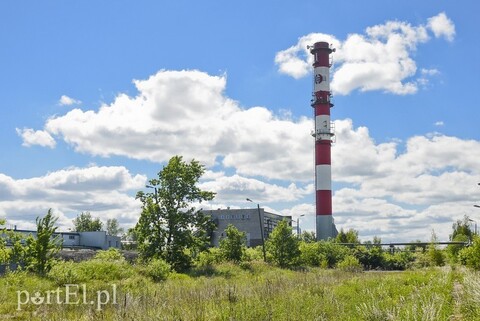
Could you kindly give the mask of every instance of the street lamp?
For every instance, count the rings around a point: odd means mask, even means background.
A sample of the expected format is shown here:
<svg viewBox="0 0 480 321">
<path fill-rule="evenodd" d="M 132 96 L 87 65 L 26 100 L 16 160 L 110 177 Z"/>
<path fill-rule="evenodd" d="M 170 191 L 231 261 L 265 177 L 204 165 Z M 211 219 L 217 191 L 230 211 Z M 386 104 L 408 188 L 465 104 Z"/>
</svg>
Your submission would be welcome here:
<svg viewBox="0 0 480 321">
<path fill-rule="evenodd" d="M 257 203 L 258 214 L 259 218 L 260 227 L 262 243 L 262 247 L 264 262 L 266 262 L 266 252 L 265 248 L 264 229 L 264 224 L 263 224 L 261 215 L 260 208 L 259 204 Z M 254 203 L 251 199 L 247 198 L 245 199 L 248 201 Z"/>
<path fill-rule="evenodd" d="M 300 230 L 299 221 L 300 217 L 306 216 L 304 215 L 306 214 L 301 214 L 301 215 L 297 217 L 297 237 L 300 237 Z"/>
<path fill-rule="evenodd" d="M 154 189 L 155 193 L 155 199 L 157 206 L 158 204 L 158 200 L 157 191 L 157 187 L 155 186 L 149 185 L 145 185 L 146 188 L 150 188 Z"/>
</svg>

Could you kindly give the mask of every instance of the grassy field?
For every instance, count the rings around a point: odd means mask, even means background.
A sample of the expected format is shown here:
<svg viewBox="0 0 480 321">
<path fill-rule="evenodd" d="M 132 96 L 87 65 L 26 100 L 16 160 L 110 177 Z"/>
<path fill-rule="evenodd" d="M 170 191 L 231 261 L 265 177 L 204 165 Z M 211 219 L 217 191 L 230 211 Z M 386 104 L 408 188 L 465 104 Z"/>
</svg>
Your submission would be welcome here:
<svg viewBox="0 0 480 321">
<path fill-rule="evenodd" d="M 122 273 L 113 272 L 107 280 L 94 276 L 88 281 L 72 275 L 66 277 L 42 278 L 22 272 L 8 274 L 0 278 L 0 319 L 5 320 L 353 320 L 480 320 L 480 274 L 463 269 L 437 268 L 397 272 L 361 272 L 353 273 L 336 270 L 310 269 L 303 271 L 294 271 L 276 268 L 259 262 L 253 262 L 242 268 L 232 264 L 220 264 L 211 269 L 194 271 L 189 274 L 171 274 L 166 281 L 154 282 L 137 271 L 135 267 L 122 267 Z M 72 280 L 78 285 L 64 286 Z M 73 273 L 71 268 L 64 273 Z M 109 268 L 108 273 L 115 269 Z"/>
</svg>

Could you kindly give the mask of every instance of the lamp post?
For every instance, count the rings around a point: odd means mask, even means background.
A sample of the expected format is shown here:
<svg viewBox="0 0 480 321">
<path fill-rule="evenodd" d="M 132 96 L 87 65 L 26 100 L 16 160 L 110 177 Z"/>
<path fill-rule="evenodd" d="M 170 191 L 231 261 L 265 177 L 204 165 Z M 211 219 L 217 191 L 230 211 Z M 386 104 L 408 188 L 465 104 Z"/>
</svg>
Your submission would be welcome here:
<svg viewBox="0 0 480 321">
<path fill-rule="evenodd" d="M 157 187 L 155 186 L 149 185 L 145 185 L 146 188 L 153 188 L 155 192 L 155 201 L 158 206 L 158 200 L 157 191 Z"/>
<path fill-rule="evenodd" d="M 262 247 L 264 262 L 266 262 L 266 252 L 265 247 L 264 230 L 264 226 L 261 215 L 260 208 L 259 204 L 257 202 L 257 207 L 259 220 L 260 226 L 261 235 L 262 243 Z M 254 203 L 251 199 L 247 198 L 245 199 L 248 201 Z"/>
<path fill-rule="evenodd" d="M 306 214 L 301 214 L 301 215 L 297 217 L 297 237 L 300 238 L 300 230 L 299 221 L 300 217 L 306 216 L 304 215 Z"/>
</svg>

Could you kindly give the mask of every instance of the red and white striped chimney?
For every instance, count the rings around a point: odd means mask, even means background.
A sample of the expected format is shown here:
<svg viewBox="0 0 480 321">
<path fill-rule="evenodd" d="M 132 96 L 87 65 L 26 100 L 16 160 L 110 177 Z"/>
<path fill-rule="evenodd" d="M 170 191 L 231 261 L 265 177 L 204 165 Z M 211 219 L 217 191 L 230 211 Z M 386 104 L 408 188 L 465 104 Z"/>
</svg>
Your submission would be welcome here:
<svg viewBox="0 0 480 321">
<path fill-rule="evenodd" d="M 315 122 L 315 130 L 313 134 L 315 141 L 315 175 L 316 197 L 316 234 L 317 240 L 324 240 L 336 236 L 336 229 L 333 222 L 332 213 L 332 191 L 331 168 L 331 145 L 334 134 L 332 128 L 330 117 L 330 108 L 334 106 L 330 101 L 330 87 L 329 74 L 330 62 L 329 55 L 334 51 L 327 42 L 317 42 L 309 49 L 314 58 L 314 88 L 312 106 L 314 108 Z"/>
</svg>

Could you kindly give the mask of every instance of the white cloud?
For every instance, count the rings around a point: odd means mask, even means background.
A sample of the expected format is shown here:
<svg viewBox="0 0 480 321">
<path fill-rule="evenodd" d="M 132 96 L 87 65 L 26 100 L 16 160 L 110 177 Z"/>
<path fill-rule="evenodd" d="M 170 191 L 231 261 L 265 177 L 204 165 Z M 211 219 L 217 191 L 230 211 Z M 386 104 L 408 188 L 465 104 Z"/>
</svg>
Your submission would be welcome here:
<svg viewBox="0 0 480 321">
<path fill-rule="evenodd" d="M 290 202 L 299 200 L 315 191 L 312 183 L 303 188 L 299 187 L 293 183 L 285 187 L 277 184 L 272 184 L 256 179 L 243 177 L 238 175 L 232 176 L 216 176 L 214 180 L 206 181 L 199 185 L 203 189 L 216 192 L 215 202 L 222 202 L 227 204 L 244 202 L 246 198 L 250 198 L 255 194 L 257 202 Z M 212 177 L 211 175 L 206 177 Z"/>
<path fill-rule="evenodd" d="M 238 174 L 290 180 L 306 180 L 311 178 L 311 168 L 303 166 L 310 161 L 313 142 L 309 134 L 313 124 L 311 119 L 303 118 L 296 120 L 287 119 L 288 114 L 276 115 L 264 107 L 241 108 L 238 103 L 225 96 L 226 75 L 212 76 L 199 71 L 167 71 L 163 70 L 145 80 L 138 80 L 134 82 L 139 92 L 134 98 L 121 93 L 111 104 L 104 104 L 98 111 L 74 109 L 64 115 L 51 117 L 45 124 L 45 130 L 48 134 L 62 138 L 79 152 L 103 156 L 119 155 L 156 162 L 164 162 L 174 155 L 179 154 L 188 159 L 194 158 L 209 166 L 221 161 L 224 166 L 235 168 Z"/>
<path fill-rule="evenodd" d="M 442 121 L 437 121 L 437 123 L 436 121 L 434 125 L 437 126 L 444 126 L 444 122 Z"/>
<path fill-rule="evenodd" d="M 80 104 L 82 102 L 79 100 L 77 100 L 66 95 L 62 95 L 60 99 L 59 100 L 59 104 L 63 106 L 67 106 L 76 104 Z"/>
<path fill-rule="evenodd" d="M 376 235 L 387 241 L 409 241 L 417 239 L 428 241 L 433 227 L 441 240 L 447 240 L 454 221 L 472 213 L 473 209 L 472 205 L 478 200 L 479 191 L 477 183 L 480 176 L 480 142 L 476 140 L 469 140 L 438 134 L 411 137 L 404 144 L 398 141 L 394 142 L 376 143 L 371 137 L 367 127 L 354 127 L 350 119 L 335 121 L 337 142 L 332 149 L 332 177 L 335 184 L 333 202 L 333 213 L 338 228 L 353 228 L 359 231 L 363 240 L 371 239 Z M 297 217 L 301 214 L 308 214 L 301 228 L 313 230 L 315 225 L 314 208 L 313 203 L 302 203 L 281 210 L 282 214 Z"/>
<path fill-rule="evenodd" d="M 308 51 L 307 46 L 319 41 L 326 41 L 332 44 L 336 51 L 333 55 L 333 63 L 331 88 L 334 94 L 346 95 L 355 90 L 366 91 L 379 90 L 399 95 L 412 94 L 418 91 L 418 85 L 425 85 L 427 75 L 432 76 L 434 69 L 430 70 L 424 69 L 428 74 L 422 72 L 422 76 L 417 80 L 413 79 L 417 72 L 416 63 L 412 57 L 412 53 L 416 50 L 418 44 L 429 41 L 427 29 L 424 25 L 413 26 L 405 22 L 393 21 L 387 21 L 387 23 L 366 28 L 365 34 L 350 34 L 343 42 L 330 35 L 315 33 L 300 37 L 297 44 L 276 54 L 275 60 L 280 72 L 298 78 L 306 76 L 312 68 L 312 56 Z M 447 32 L 447 26 L 454 28 L 452 23 L 443 13 L 429 20 L 429 28 L 437 35 L 443 34 L 454 35 Z"/>
<path fill-rule="evenodd" d="M 432 31 L 436 38 L 443 37 L 449 41 L 453 41 L 455 34 L 455 26 L 451 19 L 448 18 L 444 12 L 428 19 L 428 26 Z"/>
<path fill-rule="evenodd" d="M 36 131 L 32 129 L 28 128 L 20 129 L 16 127 L 16 131 L 19 136 L 22 137 L 23 141 L 22 145 L 28 147 L 35 145 L 41 145 L 39 146 L 54 148 L 56 145 L 56 143 L 52 136 L 46 131 L 38 130 Z"/>
<path fill-rule="evenodd" d="M 20 228 L 32 228 L 37 216 L 44 216 L 50 207 L 55 210 L 55 214 L 60 218 L 58 224 L 63 231 L 72 226 L 72 220 L 83 211 L 90 211 L 92 215 L 105 221 L 109 218 L 116 218 L 122 223 L 131 226 L 136 223 L 140 212 L 140 203 L 130 193 L 143 188 L 147 178 L 142 175 L 133 175 L 124 167 L 103 167 L 71 168 L 49 173 L 44 176 L 25 179 L 15 179 L 0 173 L 0 217 L 6 218 L 9 224 L 16 224 Z"/>
</svg>

